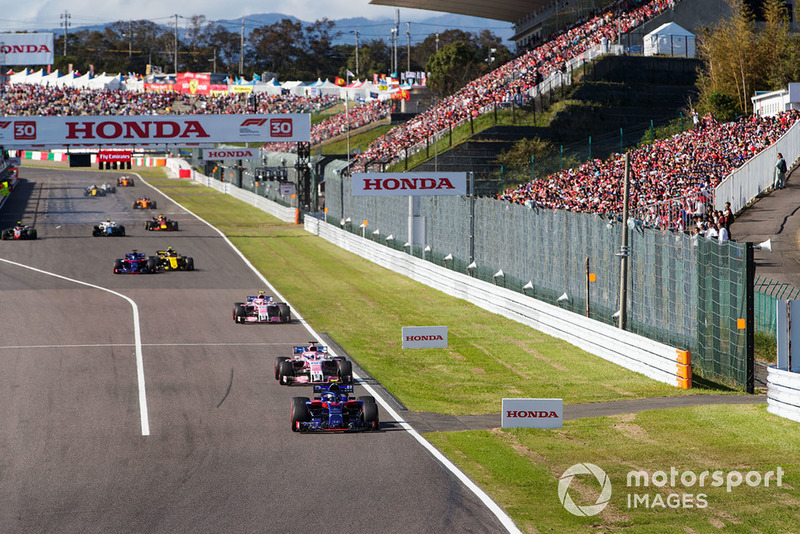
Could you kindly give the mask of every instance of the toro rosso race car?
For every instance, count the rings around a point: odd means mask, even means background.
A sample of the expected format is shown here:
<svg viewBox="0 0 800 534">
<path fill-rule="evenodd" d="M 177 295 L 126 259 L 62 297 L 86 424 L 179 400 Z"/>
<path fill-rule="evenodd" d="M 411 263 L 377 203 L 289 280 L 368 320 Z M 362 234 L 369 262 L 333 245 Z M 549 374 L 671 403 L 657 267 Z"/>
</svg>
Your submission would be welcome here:
<svg viewBox="0 0 800 534">
<path fill-rule="evenodd" d="M 290 309 L 288 304 L 280 302 L 275 302 L 271 296 L 267 296 L 263 291 L 259 291 L 258 296 L 246 296 L 246 302 L 240 302 L 234 303 L 233 310 L 233 320 L 237 323 L 247 323 L 251 322 L 258 323 L 287 323 L 291 321 Z"/>
<path fill-rule="evenodd" d="M 145 221 L 145 229 L 149 231 L 178 231 L 178 221 L 171 220 L 162 215 L 157 216 L 159 217 L 154 217 L 149 221 Z"/>
<path fill-rule="evenodd" d="M 117 179 L 117 186 L 124 187 L 133 187 L 134 185 L 133 178 L 132 178 L 128 176 L 122 176 Z"/>
<path fill-rule="evenodd" d="M 322 384 L 333 383 L 352 384 L 352 363 L 341 357 L 335 357 L 328 354 L 326 347 L 311 342 L 310 346 L 293 346 L 293 358 L 279 357 L 275 359 L 275 377 L 282 385 L 299 384 Z"/>
<path fill-rule="evenodd" d="M 124 258 L 115 260 L 114 271 L 115 274 L 150 274 L 155 273 L 157 269 L 155 258 L 149 257 L 142 253 L 138 252 L 134 249 L 131 253 L 127 253 Z"/>
<path fill-rule="evenodd" d="M 119 225 L 115 222 L 108 219 L 102 222 L 98 225 L 94 226 L 92 234 L 94 236 L 125 236 L 125 229 L 123 225 Z"/>
<path fill-rule="evenodd" d="M 166 250 L 161 250 L 156 252 L 157 268 L 164 270 L 177 270 L 194 271 L 194 263 L 193 258 L 184 256 L 179 254 L 171 247 Z"/>
<path fill-rule="evenodd" d="M 37 240 L 37 231 L 33 228 L 27 225 L 24 225 L 19 221 L 16 226 L 2 230 L 1 236 L 3 240 Z"/>
<path fill-rule="evenodd" d="M 291 418 L 292 430 L 296 432 L 311 431 L 362 431 L 369 430 L 376 431 L 380 429 L 379 413 L 376 402 L 372 396 L 361 396 L 356 399 L 352 399 L 353 385 L 330 384 L 326 385 L 314 386 L 314 393 L 320 393 L 311 400 L 307 397 L 292 397 Z"/>
<path fill-rule="evenodd" d="M 133 202 L 133 209 L 156 209 L 157 205 L 156 201 L 153 201 L 146 197 L 143 197 Z"/>
</svg>

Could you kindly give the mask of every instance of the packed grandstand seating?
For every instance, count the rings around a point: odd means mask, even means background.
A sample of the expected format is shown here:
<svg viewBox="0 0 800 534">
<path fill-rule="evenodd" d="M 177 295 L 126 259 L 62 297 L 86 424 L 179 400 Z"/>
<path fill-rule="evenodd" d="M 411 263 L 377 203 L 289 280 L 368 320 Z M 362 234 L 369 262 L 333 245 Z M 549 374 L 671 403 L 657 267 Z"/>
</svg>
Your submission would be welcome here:
<svg viewBox="0 0 800 534">
<path fill-rule="evenodd" d="M 161 114 L 240 113 L 306 113 L 320 111 L 339 102 L 339 98 L 330 95 L 320 96 L 272 95 L 264 93 L 244 93 L 220 95 L 190 95 L 174 92 L 135 92 L 120 90 L 83 89 L 25 84 L 13 84 L 5 87 L 3 97 L 0 101 L 0 116 L 55 116 L 78 115 L 138 115 Z"/>
<path fill-rule="evenodd" d="M 800 117 L 800 111 L 791 110 L 774 117 L 751 116 L 730 123 L 718 123 L 708 114 L 697 128 L 660 140 L 630 152 L 631 179 L 629 201 L 632 212 L 645 226 L 685 231 L 690 229 L 691 219 L 696 215 L 705 218 L 711 214 L 714 188 L 733 170 L 779 139 Z M 500 194 L 497 198 L 534 207 L 549 208 L 616 216 L 622 212 L 622 181 L 624 174 L 624 158 L 618 155 L 606 161 L 592 160 L 575 169 L 564 170 L 542 179 L 534 180 Z"/>
<path fill-rule="evenodd" d="M 378 139 L 363 153 L 356 158 L 353 170 L 362 172 L 373 162 L 388 164 L 395 162 L 405 155 L 405 151 L 436 133 L 468 120 L 496 102 L 510 102 L 518 95 L 523 99 L 539 81 L 564 67 L 569 60 L 579 56 L 589 49 L 615 40 L 620 32 L 624 33 L 638 26 L 672 6 L 674 0 L 653 0 L 645 4 L 631 0 L 618 4 L 619 11 L 596 16 L 555 36 L 551 40 L 473 81 L 454 94 L 444 99 L 432 108 L 392 130 Z"/>
</svg>

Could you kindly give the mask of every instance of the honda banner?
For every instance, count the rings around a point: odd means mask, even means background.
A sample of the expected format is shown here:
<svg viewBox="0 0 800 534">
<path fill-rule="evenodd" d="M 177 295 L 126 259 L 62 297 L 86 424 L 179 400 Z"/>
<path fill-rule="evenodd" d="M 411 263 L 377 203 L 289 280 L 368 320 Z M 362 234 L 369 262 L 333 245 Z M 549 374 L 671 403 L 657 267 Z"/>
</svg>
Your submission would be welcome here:
<svg viewBox="0 0 800 534">
<path fill-rule="evenodd" d="M 310 114 L 268 114 L 264 115 L 199 115 L 83 116 L 31 117 L 0 117 L 0 144 L 8 148 L 75 146 L 97 146 L 162 145 L 193 146 L 201 143 L 206 144 L 230 142 L 308 142 L 310 138 Z"/>
<path fill-rule="evenodd" d="M 207 149 L 203 151 L 203 157 L 206 161 L 217 160 L 248 160 L 257 159 L 259 156 L 258 149 L 240 148 L 235 149 Z"/>
<path fill-rule="evenodd" d="M 54 61 L 54 33 L 0 33 L 0 52 L 3 56 L 2 64 L 6 66 L 25 65 L 52 65 Z"/>
<path fill-rule="evenodd" d="M 467 195 L 467 176 L 465 172 L 409 172 L 407 173 L 353 173 L 352 178 L 352 196 L 428 196 L 451 195 Z"/>
<path fill-rule="evenodd" d="M 561 428 L 563 424 L 563 399 L 541 398 L 503 398 L 502 403 L 502 428 L 539 428 L 546 429 Z"/>
<path fill-rule="evenodd" d="M 447 348 L 448 339 L 447 326 L 428 326 L 426 327 L 402 327 L 402 348 Z"/>
</svg>

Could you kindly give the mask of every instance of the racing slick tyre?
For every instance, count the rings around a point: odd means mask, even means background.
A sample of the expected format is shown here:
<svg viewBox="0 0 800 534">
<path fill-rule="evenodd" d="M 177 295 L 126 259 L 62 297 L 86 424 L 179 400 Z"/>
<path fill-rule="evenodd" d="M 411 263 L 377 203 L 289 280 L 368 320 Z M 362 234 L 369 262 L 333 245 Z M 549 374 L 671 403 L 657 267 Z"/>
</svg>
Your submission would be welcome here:
<svg viewBox="0 0 800 534">
<path fill-rule="evenodd" d="M 0 235 L 0 236 L 2 239 L 3 240 L 7 240 L 11 238 L 11 232 L 8 230 L 2 230 L 2 232 Z"/>
<path fill-rule="evenodd" d="M 114 273 L 116 274 L 122 272 L 123 266 L 122 260 L 118 258 L 115 262 L 114 269 Z"/>
<path fill-rule="evenodd" d="M 35 229 L 31 229 L 29 233 L 29 235 L 30 239 L 35 240 L 38 238 L 38 235 L 36 230 Z"/>
<path fill-rule="evenodd" d="M 343 384 L 352 384 L 352 363 L 346 360 L 337 360 L 338 375 Z"/>
<path fill-rule="evenodd" d="M 174 231 L 178 231 L 179 229 L 179 223 L 176 221 L 174 221 L 170 224 L 172 224 L 172 228 Z"/>
<path fill-rule="evenodd" d="M 102 235 L 101 229 L 97 226 L 94 226 L 93 228 L 92 235 L 95 237 Z"/>
<path fill-rule="evenodd" d="M 285 303 L 278 303 L 278 307 L 281 323 L 287 323 L 291 321 L 290 310 L 289 305 Z"/>
<path fill-rule="evenodd" d="M 279 367 L 279 380 L 281 385 L 289 385 L 293 381 L 294 375 L 294 369 L 291 361 L 282 361 Z"/>
<path fill-rule="evenodd" d="M 146 272 L 149 273 L 155 273 L 157 269 L 156 259 L 149 258 L 147 262 Z"/>
<path fill-rule="evenodd" d="M 185 270 L 189 271 L 193 271 L 194 269 L 194 263 L 193 258 L 188 258 L 187 257 L 186 262 Z"/>
<path fill-rule="evenodd" d="M 292 402 L 291 417 L 292 431 L 298 432 L 299 428 L 298 422 L 307 422 L 311 420 L 311 415 L 306 404 L 310 399 L 307 397 L 293 397 Z"/>
<path fill-rule="evenodd" d="M 153 229 L 153 226 L 152 221 L 147 221 L 144 223 L 145 229 L 145 230 L 149 231 Z"/>
<path fill-rule="evenodd" d="M 364 425 L 370 428 L 371 430 L 376 431 L 380 429 L 379 417 L 377 404 L 374 402 L 364 402 L 362 409 L 363 413 L 362 412 L 363 421 Z"/>
<path fill-rule="evenodd" d="M 118 225 L 119 231 L 120 236 L 125 236 L 125 227 L 121 225 L 119 227 Z"/>
<path fill-rule="evenodd" d="M 233 318 L 234 322 L 239 323 L 244 323 L 246 315 L 246 310 L 243 303 L 239 302 L 234 304 L 233 311 Z"/>
<path fill-rule="evenodd" d="M 281 365 L 283 361 L 287 361 L 289 359 L 286 357 L 277 357 L 275 360 L 274 372 L 275 378 L 277 381 L 279 378 L 279 373 Z"/>
<path fill-rule="evenodd" d="M 376 402 L 373 396 L 369 395 L 364 395 L 366 396 L 360 396 L 356 399 L 365 403 L 371 403 L 375 404 Z"/>
<path fill-rule="evenodd" d="M 156 209 L 157 207 L 157 203 L 154 201 L 152 201 L 149 205 L 148 207 L 151 209 Z"/>
</svg>

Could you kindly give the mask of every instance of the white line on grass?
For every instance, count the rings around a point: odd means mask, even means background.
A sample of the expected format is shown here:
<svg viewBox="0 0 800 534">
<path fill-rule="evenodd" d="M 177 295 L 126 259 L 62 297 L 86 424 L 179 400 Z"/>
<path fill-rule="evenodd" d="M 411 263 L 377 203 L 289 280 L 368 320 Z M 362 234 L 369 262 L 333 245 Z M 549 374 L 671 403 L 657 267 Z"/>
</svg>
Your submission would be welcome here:
<svg viewBox="0 0 800 534">
<path fill-rule="evenodd" d="M 365 389 L 377 399 L 386 412 L 397 422 L 436 459 L 447 469 L 457 477 L 497 518 L 510 534 L 521 534 L 521 532 L 510 517 L 492 499 L 463 472 L 403 419 L 398 414 L 381 395 L 354 373 L 353 377 L 357 379 Z M 224 233 L 185 207 L 181 206 L 188 213 L 192 215 L 218 233 L 225 241 L 240 257 L 245 263 L 276 296 L 283 302 L 288 302 L 233 244 Z M 293 307 L 291 312 L 315 339 L 321 338 Z M 139 176 L 140 180 L 173 202 L 180 205 L 167 195 L 148 183 Z M 335 351 L 329 350 L 335 357 Z"/>
<path fill-rule="evenodd" d="M 126 296 L 113 290 L 50 272 L 2 258 L 0 258 L 0 261 L 23 268 L 78 284 L 110 293 L 126 300 L 131 306 L 133 313 L 135 355 L 137 370 L 137 375 L 139 398 L 139 403 L 141 426 L 141 431 L 143 436 L 148 436 L 150 433 L 145 388 L 145 380 L 143 368 L 142 348 L 140 326 L 138 308 L 136 304 L 133 300 Z"/>
</svg>

